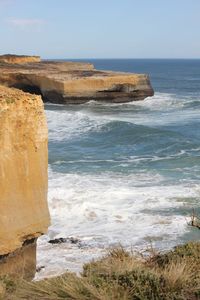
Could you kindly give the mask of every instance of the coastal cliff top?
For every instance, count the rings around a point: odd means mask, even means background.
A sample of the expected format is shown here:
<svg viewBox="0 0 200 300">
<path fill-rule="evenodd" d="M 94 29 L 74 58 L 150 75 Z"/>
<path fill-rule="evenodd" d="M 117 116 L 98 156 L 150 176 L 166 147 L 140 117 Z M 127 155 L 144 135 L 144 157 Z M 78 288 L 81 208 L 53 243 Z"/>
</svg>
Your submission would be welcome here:
<svg viewBox="0 0 200 300">
<path fill-rule="evenodd" d="M 1 85 L 0 86 L 0 107 L 3 108 L 1 107 L 5 104 L 10 104 L 15 102 L 16 101 L 20 100 L 26 102 L 32 100 L 36 100 L 38 96 L 33 94 L 28 93 L 24 93 L 24 92 L 18 89 L 14 88 L 9 88 L 5 86 Z"/>
<path fill-rule="evenodd" d="M 15 63 L 9 63 L 0 56 L 0 83 L 10 87 L 14 87 L 33 93 L 42 95 L 44 101 L 65 104 L 80 104 L 92 100 L 114 102 L 126 102 L 140 100 L 153 95 L 153 90 L 151 86 L 149 76 L 145 74 L 141 74 L 122 72 L 117 72 L 100 70 L 96 70 L 93 64 L 83 62 L 61 61 L 46 60 L 44 61 L 36 61 L 32 60 L 28 61 L 24 58 L 25 62 Z"/>
<path fill-rule="evenodd" d="M 1 55 L 0 58 L 0 62 L 2 62 L 10 64 L 20 64 L 39 62 L 41 61 L 40 56 L 31 56 L 21 55 L 5 54 L 6 55 Z"/>
<path fill-rule="evenodd" d="M 5 73 L 26 74 L 34 74 L 47 77 L 52 78 L 56 80 L 62 81 L 80 78 L 97 77 L 101 77 L 117 76 L 121 75 L 124 76 L 135 76 L 137 77 L 144 76 L 144 74 L 140 74 L 124 72 L 118 72 L 103 70 L 96 70 L 93 64 L 84 62 L 58 61 L 48 60 L 36 62 L 31 62 L 17 64 L 13 63 L 8 63 L 0 58 L 0 70 Z"/>
</svg>

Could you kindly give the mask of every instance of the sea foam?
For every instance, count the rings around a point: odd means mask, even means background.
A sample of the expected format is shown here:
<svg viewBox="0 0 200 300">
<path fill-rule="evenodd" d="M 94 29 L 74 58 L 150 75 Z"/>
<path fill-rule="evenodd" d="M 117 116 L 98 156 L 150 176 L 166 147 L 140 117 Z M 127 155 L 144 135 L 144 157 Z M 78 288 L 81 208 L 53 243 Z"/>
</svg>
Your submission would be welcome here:
<svg viewBox="0 0 200 300">
<path fill-rule="evenodd" d="M 200 193 L 199 184 L 199 141 L 196 137 L 195 129 L 199 125 L 192 125 L 199 120 L 200 109 L 198 96 L 194 100 L 190 97 L 164 93 L 156 93 L 154 97 L 142 101 L 123 104 L 112 104 L 98 103 L 93 101 L 77 107 L 47 104 L 46 108 L 49 130 L 49 186 L 48 199 L 52 222 L 48 234 L 39 239 L 38 246 L 38 265 L 46 266 L 37 276 L 37 278 L 59 274 L 67 270 L 79 272 L 84 262 L 102 255 L 108 247 L 121 244 L 128 248 L 144 249 L 151 244 L 158 249 L 167 249 L 184 240 L 184 235 L 190 232 L 186 217 L 191 212 L 193 207 L 197 207 Z M 73 237 L 79 240 L 78 244 L 67 243 L 55 245 L 49 244 L 48 240 L 60 237 Z"/>
</svg>

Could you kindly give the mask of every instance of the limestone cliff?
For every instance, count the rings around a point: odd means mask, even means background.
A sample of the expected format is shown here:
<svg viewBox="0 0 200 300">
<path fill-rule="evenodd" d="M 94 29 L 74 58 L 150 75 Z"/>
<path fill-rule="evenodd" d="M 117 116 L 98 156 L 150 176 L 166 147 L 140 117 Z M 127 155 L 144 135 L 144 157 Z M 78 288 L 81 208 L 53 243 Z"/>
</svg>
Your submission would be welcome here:
<svg viewBox="0 0 200 300">
<path fill-rule="evenodd" d="M 40 96 L 26 94 L 21 91 L 0 86 L 0 171 L 0 274 L 7 272 L 12 273 L 19 269 L 21 273 L 27 265 L 32 268 L 35 263 L 35 241 L 37 237 L 46 232 L 49 224 L 49 214 L 47 204 L 47 171 L 48 161 L 47 138 L 47 126 L 43 108 L 43 103 Z"/>
<path fill-rule="evenodd" d="M 21 64 L 35 62 L 40 62 L 40 57 L 38 56 L 33 56 L 19 55 L 15 55 L 8 54 L 0 56 L 0 62 L 14 64 Z"/>
<path fill-rule="evenodd" d="M 0 63 L 0 83 L 12 87 L 16 87 L 23 90 L 42 95 L 44 101 L 66 104 L 77 104 L 86 102 L 92 100 L 111 102 L 125 102 L 141 100 L 154 94 L 148 75 L 143 74 L 125 73 L 121 72 L 101 71 L 95 70 L 92 64 L 72 62 L 42 61 L 38 63 L 30 63 L 18 65 L 14 65 L 6 63 Z"/>
</svg>

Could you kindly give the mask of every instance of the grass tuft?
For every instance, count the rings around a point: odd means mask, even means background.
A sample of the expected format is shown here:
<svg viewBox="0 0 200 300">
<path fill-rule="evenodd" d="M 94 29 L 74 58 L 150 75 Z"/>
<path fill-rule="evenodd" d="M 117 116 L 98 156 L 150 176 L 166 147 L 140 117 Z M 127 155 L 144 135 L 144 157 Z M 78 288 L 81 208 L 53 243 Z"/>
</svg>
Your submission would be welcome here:
<svg viewBox="0 0 200 300">
<path fill-rule="evenodd" d="M 28 300 L 61 300 L 65 299 L 82 300 L 174 300 L 190 300 L 200 299 L 200 243 L 189 243 L 185 245 L 178 246 L 173 250 L 163 254 L 158 253 L 146 259 L 137 257 L 120 247 L 110 250 L 106 256 L 98 260 L 84 265 L 82 274 L 78 275 L 69 272 L 57 277 L 43 280 L 36 282 L 28 282 L 24 281 L 19 284 L 12 295 L 12 300 L 17 300 L 21 299 Z"/>
</svg>

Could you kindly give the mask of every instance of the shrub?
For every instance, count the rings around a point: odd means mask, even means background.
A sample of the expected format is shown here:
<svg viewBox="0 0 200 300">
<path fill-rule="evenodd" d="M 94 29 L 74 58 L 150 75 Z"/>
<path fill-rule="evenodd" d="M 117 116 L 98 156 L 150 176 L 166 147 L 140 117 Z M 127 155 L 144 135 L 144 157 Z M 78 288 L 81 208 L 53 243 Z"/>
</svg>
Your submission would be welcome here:
<svg viewBox="0 0 200 300">
<path fill-rule="evenodd" d="M 189 243 L 185 245 L 178 246 L 173 250 L 163 254 L 157 254 L 150 258 L 142 259 L 131 254 L 126 251 L 121 247 L 110 250 L 106 256 L 99 260 L 84 265 L 82 274 L 78 275 L 69 272 L 57 277 L 43 280 L 36 282 L 21 282 L 12 296 L 12 300 L 17 300 L 21 299 L 28 300 L 60 300 L 64 299 L 85 300 L 177 300 L 189 300 L 200 299 L 200 273 L 199 269 L 200 255 L 200 243 Z"/>
</svg>

